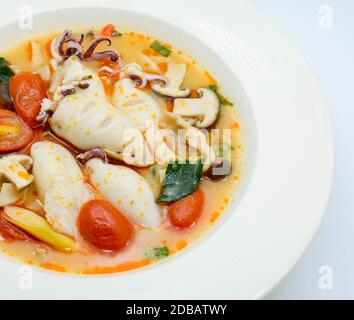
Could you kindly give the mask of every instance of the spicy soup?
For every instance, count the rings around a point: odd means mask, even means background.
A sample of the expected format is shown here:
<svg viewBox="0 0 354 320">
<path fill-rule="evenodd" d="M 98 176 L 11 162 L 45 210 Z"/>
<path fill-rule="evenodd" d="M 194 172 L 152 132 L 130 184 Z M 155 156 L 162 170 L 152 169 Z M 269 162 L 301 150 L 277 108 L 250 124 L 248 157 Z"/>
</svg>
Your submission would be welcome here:
<svg viewBox="0 0 354 320">
<path fill-rule="evenodd" d="M 2 52 L 1 68 L 0 153 L 1 184 L 0 247 L 5 254 L 29 264 L 56 271 L 84 274 L 112 273 L 146 266 L 178 252 L 205 234 L 225 210 L 233 195 L 240 177 L 242 149 L 240 125 L 233 104 L 225 97 L 212 75 L 192 57 L 153 36 L 118 30 L 111 24 L 101 28 L 69 32 L 55 31 L 37 35 Z M 134 138 L 128 138 L 122 133 L 134 128 Z"/>
</svg>

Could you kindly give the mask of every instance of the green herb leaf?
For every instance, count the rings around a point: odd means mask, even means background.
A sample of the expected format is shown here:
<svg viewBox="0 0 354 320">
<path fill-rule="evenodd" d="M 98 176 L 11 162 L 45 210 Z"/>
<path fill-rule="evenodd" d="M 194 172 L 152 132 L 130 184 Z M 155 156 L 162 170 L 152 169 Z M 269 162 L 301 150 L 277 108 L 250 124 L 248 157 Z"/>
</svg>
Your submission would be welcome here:
<svg viewBox="0 0 354 320">
<path fill-rule="evenodd" d="M 154 259 L 158 259 L 169 256 L 169 251 L 168 247 L 164 246 L 165 247 L 149 248 L 145 251 L 145 255 L 147 258 Z"/>
<path fill-rule="evenodd" d="M 217 96 L 219 100 L 220 104 L 225 105 L 229 105 L 233 106 L 233 102 L 232 102 L 225 97 L 219 93 L 219 89 L 217 85 L 215 84 L 211 85 L 209 85 L 209 89 L 211 89 Z"/>
<path fill-rule="evenodd" d="M 0 81 L 8 81 L 10 77 L 14 75 L 14 73 L 10 67 L 8 65 L 10 64 L 2 57 L 0 57 Z"/>
<path fill-rule="evenodd" d="M 165 57 L 167 57 L 171 54 L 171 50 L 170 50 L 161 44 L 159 41 L 155 40 L 150 47 L 152 49 L 159 53 L 161 55 Z"/>
<path fill-rule="evenodd" d="M 123 35 L 122 33 L 117 30 L 115 30 L 112 32 L 112 36 L 115 37 L 119 37 Z"/>
<path fill-rule="evenodd" d="M 165 246 L 166 247 L 155 248 L 154 250 L 156 258 L 167 257 L 169 254 L 169 249 Z"/>
<path fill-rule="evenodd" d="M 9 81 L 10 77 L 14 75 L 14 73 L 10 67 L 8 66 L 8 62 L 2 57 L 0 57 L 0 104 L 11 106 L 12 105 L 12 101 L 9 92 Z"/>
<path fill-rule="evenodd" d="M 186 163 L 178 163 L 178 161 L 169 164 L 166 170 L 166 174 L 162 184 L 162 191 L 158 200 L 157 199 L 157 203 L 166 202 L 170 202 L 179 200 L 187 196 L 195 191 L 199 184 L 202 176 L 203 163 L 202 165 L 201 160 L 200 158 L 196 163 L 192 163 L 187 160 Z"/>
</svg>

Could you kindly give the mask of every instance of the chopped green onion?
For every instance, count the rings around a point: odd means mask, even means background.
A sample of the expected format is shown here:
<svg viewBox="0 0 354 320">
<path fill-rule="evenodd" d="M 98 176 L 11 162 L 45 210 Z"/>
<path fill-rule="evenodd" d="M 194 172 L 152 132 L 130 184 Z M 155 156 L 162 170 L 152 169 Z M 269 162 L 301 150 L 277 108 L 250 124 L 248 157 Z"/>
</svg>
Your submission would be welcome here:
<svg viewBox="0 0 354 320">
<path fill-rule="evenodd" d="M 219 100 L 220 104 L 224 105 L 228 105 L 233 106 L 233 102 L 232 102 L 225 97 L 219 93 L 219 89 L 217 85 L 218 84 L 212 84 L 214 85 L 209 85 L 209 89 L 211 89 L 217 96 Z"/>
<path fill-rule="evenodd" d="M 169 251 L 168 247 L 164 246 L 165 247 L 149 248 L 145 251 L 145 256 L 148 258 L 154 259 L 158 259 L 169 256 Z"/>
<path fill-rule="evenodd" d="M 155 248 L 154 251 L 155 251 L 155 255 L 157 258 L 166 257 L 169 255 L 169 249 L 165 246 L 166 247 Z"/>
<path fill-rule="evenodd" d="M 115 37 L 119 37 L 123 35 L 122 33 L 117 30 L 115 30 L 112 32 L 112 36 Z"/>
<path fill-rule="evenodd" d="M 152 49 L 157 52 L 161 55 L 165 57 L 167 57 L 171 54 L 171 50 L 170 50 L 161 44 L 159 41 L 155 40 L 150 47 Z"/>
</svg>

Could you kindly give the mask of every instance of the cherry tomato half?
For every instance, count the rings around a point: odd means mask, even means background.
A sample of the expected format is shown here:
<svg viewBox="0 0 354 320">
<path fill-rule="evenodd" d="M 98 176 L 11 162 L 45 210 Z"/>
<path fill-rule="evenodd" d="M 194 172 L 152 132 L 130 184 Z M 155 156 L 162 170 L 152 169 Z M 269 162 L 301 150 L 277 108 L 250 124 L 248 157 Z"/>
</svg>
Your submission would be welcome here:
<svg viewBox="0 0 354 320">
<path fill-rule="evenodd" d="M 33 132 L 31 128 L 18 116 L 13 112 L 4 109 L 0 109 L 0 153 L 8 152 L 18 150 L 26 145 L 32 140 L 33 136 Z"/>
<path fill-rule="evenodd" d="M 41 107 L 41 103 L 46 94 L 46 87 L 45 83 L 42 78 L 38 75 L 30 72 L 21 72 L 10 78 L 9 87 L 10 94 L 14 104 L 15 109 L 17 113 L 30 127 L 34 127 L 39 124 L 36 119 Z"/>
<path fill-rule="evenodd" d="M 167 211 L 167 215 L 172 225 L 178 228 L 183 229 L 190 227 L 198 221 L 201 215 L 202 210 L 204 203 L 204 195 L 201 189 L 199 187 L 195 192 L 182 199 L 178 200 L 168 207 Z"/>
<path fill-rule="evenodd" d="M 93 245 L 101 249 L 111 251 L 117 251 L 125 247 L 133 237 L 133 228 L 130 223 L 123 214 L 107 201 L 103 200 L 91 200 L 83 205 L 81 208 L 78 219 L 78 228 L 84 239 Z"/>
</svg>

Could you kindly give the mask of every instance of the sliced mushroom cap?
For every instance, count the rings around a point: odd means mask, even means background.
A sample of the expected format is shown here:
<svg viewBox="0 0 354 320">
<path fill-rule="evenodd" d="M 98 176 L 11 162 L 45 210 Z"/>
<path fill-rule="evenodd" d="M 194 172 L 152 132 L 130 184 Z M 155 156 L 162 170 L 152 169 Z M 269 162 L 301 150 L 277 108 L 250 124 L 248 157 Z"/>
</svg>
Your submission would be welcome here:
<svg viewBox="0 0 354 320">
<path fill-rule="evenodd" d="M 205 88 L 201 88 L 197 90 L 200 98 L 195 98 L 175 99 L 174 104 L 173 113 L 180 115 L 184 120 L 189 120 L 194 120 L 191 124 L 199 128 L 206 128 L 211 126 L 216 120 L 218 116 L 220 109 L 220 103 L 218 98 L 216 94 L 210 89 Z"/>
<path fill-rule="evenodd" d="M 175 154 L 173 150 L 167 144 L 164 139 L 165 135 L 168 134 L 173 135 L 173 133 L 167 129 L 159 129 L 156 123 L 150 122 L 147 127 L 145 134 L 146 141 L 148 145 L 150 150 L 154 156 L 158 164 L 163 165 L 170 162 L 175 160 Z"/>
<path fill-rule="evenodd" d="M 5 206 L 11 204 L 15 202 L 21 198 L 21 192 L 17 191 L 15 187 L 14 187 L 12 183 L 3 183 L 0 189 L 0 206 Z"/>
<path fill-rule="evenodd" d="M 206 135 L 204 135 L 202 131 L 197 129 L 193 127 L 188 128 L 190 129 L 186 129 L 185 134 L 186 141 L 188 142 L 189 146 L 193 148 L 199 152 L 199 155 L 195 155 L 194 159 L 189 155 L 190 160 L 197 160 L 200 156 L 203 164 L 203 172 L 207 171 L 215 159 L 215 153 L 209 144 Z M 190 152 L 194 150 L 189 149 Z"/>
<path fill-rule="evenodd" d="M 43 80 L 48 81 L 49 81 L 51 77 L 51 73 L 49 65 L 45 65 L 41 67 L 34 72 L 39 75 Z"/>
<path fill-rule="evenodd" d="M 135 63 L 130 63 L 117 70 L 110 72 L 110 76 L 114 75 L 115 73 L 119 72 L 120 79 L 128 78 L 133 80 L 135 85 L 136 86 L 141 88 L 145 87 L 149 83 L 162 83 L 164 86 L 167 82 L 167 80 L 164 76 L 157 74 L 147 73 L 142 71 L 142 67 L 139 64 Z"/>
<path fill-rule="evenodd" d="M 32 41 L 34 40 L 30 41 L 31 51 L 31 67 L 34 69 L 40 68 L 44 61 L 40 45 L 37 41 Z"/>
<path fill-rule="evenodd" d="M 182 89 L 180 88 L 183 82 L 186 72 L 186 64 L 182 63 L 183 64 L 169 63 L 167 69 L 165 76 L 168 81 L 167 84 L 161 83 L 157 83 L 152 86 L 152 90 L 164 96 L 173 97 L 186 97 L 191 93 L 189 88 Z"/>
<path fill-rule="evenodd" d="M 224 179 L 231 174 L 232 170 L 232 163 L 227 159 L 221 157 L 217 157 L 213 162 L 209 168 L 206 173 L 207 178 L 214 181 L 219 181 Z"/>
<path fill-rule="evenodd" d="M 143 136 L 139 130 L 134 128 L 134 129 L 124 131 L 124 147 L 122 152 L 118 152 L 108 149 L 104 149 L 104 151 L 109 157 L 123 161 L 129 165 L 133 165 L 139 167 L 144 167 L 149 166 L 155 163 L 154 157 L 151 152 Z"/>
<path fill-rule="evenodd" d="M 29 174 L 28 171 L 31 167 L 33 163 L 32 158 L 26 155 L 20 154 L 13 154 L 0 158 L 0 180 L 6 180 L 12 183 L 17 190 L 21 190 L 23 189 L 33 182 L 33 175 Z"/>
</svg>

